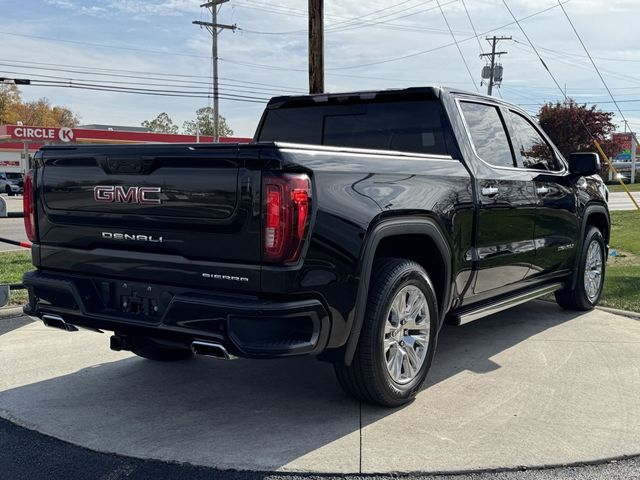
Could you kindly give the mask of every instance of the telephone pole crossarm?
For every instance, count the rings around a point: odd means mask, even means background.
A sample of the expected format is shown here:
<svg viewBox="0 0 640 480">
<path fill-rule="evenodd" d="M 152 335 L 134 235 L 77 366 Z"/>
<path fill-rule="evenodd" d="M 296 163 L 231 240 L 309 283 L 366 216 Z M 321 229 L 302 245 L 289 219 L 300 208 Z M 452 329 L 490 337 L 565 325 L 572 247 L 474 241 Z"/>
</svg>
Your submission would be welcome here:
<svg viewBox="0 0 640 480">
<path fill-rule="evenodd" d="M 213 29 L 214 28 L 224 29 L 235 30 L 238 28 L 236 24 L 231 25 L 225 24 L 215 24 L 211 22 L 197 21 L 192 21 L 192 24 L 202 26 Z"/>
</svg>

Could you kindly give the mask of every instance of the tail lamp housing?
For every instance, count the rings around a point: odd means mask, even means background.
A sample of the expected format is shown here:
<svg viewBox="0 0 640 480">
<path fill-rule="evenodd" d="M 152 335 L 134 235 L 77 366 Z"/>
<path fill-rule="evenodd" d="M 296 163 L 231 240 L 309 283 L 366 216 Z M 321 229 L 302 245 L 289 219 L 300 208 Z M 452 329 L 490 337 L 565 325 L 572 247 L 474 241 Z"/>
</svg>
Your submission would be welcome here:
<svg viewBox="0 0 640 480">
<path fill-rule="evenodd" d="M 295 263 L 299 258 L 309 224 L 311 211 L 311 182 L 309 176 L 305 174 L 284 174 L 265 177 L 263 184 L 264 212 L 264 249 L 263 253 L 265 261 L 272 263 Z"/>
<path fill-rule="evenodd" d="M 23 196 L 23 210 L 24 222 L 26 234 L 30 242 L 34 243 L 37 241 L 36 226 L 35 197 L 35 183 L 33 171 L 29 171 L 24 175 Z"/>
</svg>

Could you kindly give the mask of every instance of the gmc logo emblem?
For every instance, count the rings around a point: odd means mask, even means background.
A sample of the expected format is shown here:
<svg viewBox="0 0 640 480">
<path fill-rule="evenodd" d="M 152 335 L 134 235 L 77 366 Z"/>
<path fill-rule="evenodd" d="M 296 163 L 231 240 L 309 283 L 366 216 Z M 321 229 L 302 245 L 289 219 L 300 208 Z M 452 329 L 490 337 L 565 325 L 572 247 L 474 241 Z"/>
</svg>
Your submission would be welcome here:
<svg viewBox="0 0 640 480">
<path fill-rule="evenodd" d="M 161 187 L 138 187 L 108 186 L 94 186 L 94 201 L 101 203 L 118 203 L 151 204 L 162 204 L 161 198 L 149 198 L 149 194 L 157 194 L 161 193 Z"/>
</svg>

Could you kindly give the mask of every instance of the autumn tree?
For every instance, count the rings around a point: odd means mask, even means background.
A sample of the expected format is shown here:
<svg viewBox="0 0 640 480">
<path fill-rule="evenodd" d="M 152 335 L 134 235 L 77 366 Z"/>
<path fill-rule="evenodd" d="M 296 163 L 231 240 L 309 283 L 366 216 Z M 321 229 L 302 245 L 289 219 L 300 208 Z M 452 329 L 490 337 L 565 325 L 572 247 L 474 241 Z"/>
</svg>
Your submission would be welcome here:
<svg viewBox="0 0 640 480">
<path fill-rule="evenodd" d="M 183 131 L 188 134 L 194 135 L 199 131 L 200 135 L 204 135 L 213 136 L 213 122 L 212 107 L 204 107 L 196 110 L 196 119 L 192 121 L 185 121 L 183 124 Z M 219 137 L 225 137 L 232 136 L 234 132 L 227 123 L 225 118 L 219 115 Z"/>
<path fill-rule="evenodd" d="M 5 124 L 15 124 L 19 119 L 17 116 L 17 107 L 21 102 L 20 92 L 16 86 L 11 84 L 0 84 L 0 125 Z"/>
<path fill-rule="evenodd" d="M 29 102 L 24 102 L 21 97 L 20 92 L 15 85 L 0 85 L 0 124 L 13 124 L 20 122 L 26 125 L 35 125 L 49 127 L 77 127 L 79 123 L 79 117 L 69 109 L 65 107 L 52 105 L 48 99 L 44 98 Z"/>
<path fill-rule="evenodd" d="M 145 120 L 140 124 L 151 132 L 158 133 L 178 134 L 179 127 L 173 123 L 172 118 L 165 112 L 161 112 L 155 119 L 151 120 Z"/>
<path fill-rule="evenodd" d="M 589 107 L 585 104 L 578 104 L 574 99 L 568 99 L 563 102 L 547 103 L 541 107 L 537 115 L 540 125 L 545 131 L 566 159 L 572 152 L 591 152 L 596 151 L 593 142 L 593 137 L 597 140 L 609 158 L 620 152 L 620 145 L 612 139 L 611 134 L 615 132 L 616 126 L 612 120 L 615 114 L 598 109 L 595 104 Z"/>
</svg>

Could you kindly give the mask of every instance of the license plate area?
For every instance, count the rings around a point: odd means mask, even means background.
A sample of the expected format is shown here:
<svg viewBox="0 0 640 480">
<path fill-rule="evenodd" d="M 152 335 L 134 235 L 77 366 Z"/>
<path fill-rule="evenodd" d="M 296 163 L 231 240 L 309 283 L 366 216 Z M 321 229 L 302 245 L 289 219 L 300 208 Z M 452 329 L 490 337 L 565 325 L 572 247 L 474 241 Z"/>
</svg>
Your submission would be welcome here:
<svg viewBox="0 0 640 480">
<path fill-rule="evenodd" d="M 150 284 L 123 282 L 116 285 L 116 310 L 135 318 L 154 320 L 159 319 L 162 314 L 161 291 Z"/>
</svg>

